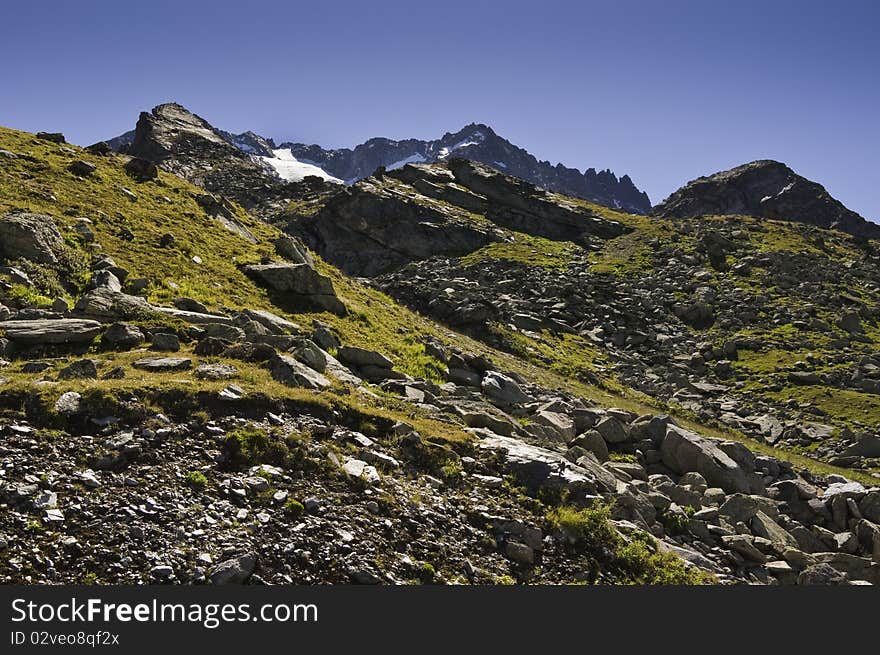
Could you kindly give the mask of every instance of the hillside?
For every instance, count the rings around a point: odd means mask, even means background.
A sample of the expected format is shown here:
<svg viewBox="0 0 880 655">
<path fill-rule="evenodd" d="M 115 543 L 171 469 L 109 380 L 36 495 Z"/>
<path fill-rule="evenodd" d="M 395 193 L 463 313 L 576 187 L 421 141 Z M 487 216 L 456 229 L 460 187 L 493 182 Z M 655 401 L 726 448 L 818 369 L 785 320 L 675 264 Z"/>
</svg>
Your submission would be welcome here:
<svg viewBox="0 0 880 655">
<path fill-rule="evenodd" d="M 821 584 L 880 580 L 880 490 L 873 488 L 877 454 L 847 450 L 876 440 L 876 412 L 877 254 L 843 233 L 743 217 L 673 221 L 628 214 L 553 193 L 464 159 L 387 171 L 340 190 L 318 182 L 255 188 L 246 183 L 249 168 L 207 128 L 183 116 L 187 134 L 208 130 L 197 144 L 143 128 L 137 158 L 64 144 L 62 137 L 0 129 L 0 429 L 4 474 L 0 489 L 0 579 L 5 583 L 364 583 Z M 251 201 L 263 222 L 229 198 Z"/>
</svg>

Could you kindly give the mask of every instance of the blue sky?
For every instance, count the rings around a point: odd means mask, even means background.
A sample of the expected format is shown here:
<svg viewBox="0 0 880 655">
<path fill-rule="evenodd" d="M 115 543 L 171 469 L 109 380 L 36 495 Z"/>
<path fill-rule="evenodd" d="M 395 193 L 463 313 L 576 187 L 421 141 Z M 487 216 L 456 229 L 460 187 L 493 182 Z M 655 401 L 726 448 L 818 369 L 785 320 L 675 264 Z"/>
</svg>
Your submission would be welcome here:
<svg viewBox="0 0 880 655">
<path fill-rule="evenodd" d="M 776 158 L 825 186 L 848 206 L 869 218 L 880 219 L 877 154 L 880 149 L 880 38 L 880 2 L 656 0 L 458 2 L 383 1 L 166 2 L 4 0 L 0 64 L 0 124 L 21 129 L 62 131 L 75 143 L 86 144 L 132 129 L 138 112 L 170 99 L 183 103 L 221 128 L 337 147 L 353 145 L 373 136 L 433 138 L 471 122 L 484 122 L 540 158 L 584 169 L 591 166 L 626 173 L 657 202 L 689 179 L 759 158 Z"/>
</svg>

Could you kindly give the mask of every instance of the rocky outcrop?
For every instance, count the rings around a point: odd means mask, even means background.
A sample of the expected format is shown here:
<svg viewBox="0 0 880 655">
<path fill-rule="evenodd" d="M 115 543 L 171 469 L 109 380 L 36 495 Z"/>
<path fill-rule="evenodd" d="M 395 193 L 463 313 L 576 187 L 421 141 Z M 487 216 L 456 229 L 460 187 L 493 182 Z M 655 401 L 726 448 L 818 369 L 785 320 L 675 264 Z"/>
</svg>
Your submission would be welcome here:
<svg viewBox="0 0 880 655">
<path fill-rule="evenodd" d="M 499 173 L 488 167 L 461 159 L 454 159 L 445 164 L 406 166 L 399 170 L 362 180 L 329 200 L 320 212 L 310 217 L 302 217 L 293 227 L 312 249 L 350 274 L 371 276 L 397 269 L 411 261 L 437 256 L 462 256 L 492 242 L 506 238 L 502 230 L 514 230 L 562 241 L 570 241 L 586 245 L 595 239 L 605 239 L 625 233 L 627 228 L 558 197 L 554 197 L 528 183 Z"/>
<path fill-rule="evenodd" d="M 797 174 L 784 164 L 770 160 L 760 160 L 691 181 L 653 209 L 655 215 L 672 218 L 686 218 L 707 215 L 728 215 L 733 214 L 794 221 L 849 233 L 856 236 L 875 239 L 880 238 L 880 225 L 868 221 L 831 196 L 824 187 Z"/>
<path fill-rule="evenodd" d="M 97 321 L 72 319 L 48 320 L 16 320 L 0 322 L 0 333 L 5 333 L 5 338 L 14 343 L 25 345 L 54 344 L 84 344 L 92 342 L 100 333 L 101 325 Z"/>
<path fill-rule="evenodd" d="M 162 168 L 212 192 L 231 197 L 246 207 L 251 207 L 263 201 L 280 182 L 275 175 L 259 162 L 226 141 L 208 122 L 175 102 L 156 106 L 151 112 L 142 112 L 130 143 L 124 144 L 125 139 L 116 142 L 127 154 L 157 164 Z"/>
</svg>

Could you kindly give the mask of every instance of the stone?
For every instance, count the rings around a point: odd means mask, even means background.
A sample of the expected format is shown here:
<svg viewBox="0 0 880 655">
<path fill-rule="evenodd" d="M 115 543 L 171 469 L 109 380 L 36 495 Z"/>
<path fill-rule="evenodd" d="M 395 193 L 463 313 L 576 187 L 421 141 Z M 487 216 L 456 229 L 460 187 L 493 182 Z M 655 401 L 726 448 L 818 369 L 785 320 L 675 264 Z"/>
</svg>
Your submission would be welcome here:
<svg viewBox="0 0 880 655">
<path fill-rule="evenodd" d="M 595 429 L 603 438 L 607 443 L 615 445 L 629 441 L 629 434 L 625 425 L 619 419 L 612 417 L 607 417 L 596 424 Z"/>
<path fill-rule="evenodd" d="M 124 169 L 129 176 L 138 181 L 148 181 L 157 178 L 159 174 L 157 165 L 149 160 L 137 157 L 134 157 L 124 164 Z"/>
<path fill-rule="evenodd" d="M 535 555 L 534 550 L 530 546 L 513 541 L 508 541 L 505 545 L 505 554 L 510 560 L 518 564 L 529 566 L 535 564 Z"/>
<path fill-rule="evenodd" d="M 532 397 L 525 393 L 517 382 L 508 376 L 496 371 L 487 371 L 480 381 L 479 385 L 483 393 L 492 400 L 499 403 L 512 406 L 526 404 L 533 401 Z"/>
<path fill-rule="evenodd" d="M 82 160 L 75 160 L 68 165 L 67 169 L 73 174 L 82 177 L 89 177 L 98 169 L 95 165 L 89 162 Z"/>
<path fill-rule="evenodd" d="M 726 535 L 721 537 L 722 542 L 729 548 L 738 553 L 750 561 L 763 564 L 767 559 L 765 555 L 755 546 L 753 538 L 749 535 L 736 534 L 738 535 Z"/>
<path fill-rule="evenodd" d="M 276 380 L 290 386 L 303 387 L 318 390 L 329 387 L 331 383 L 326 377 L 290 356 L 286 355 L 275 355 L 268 364 L 271 375 Z"/>
<path fill-rule="evenodd" d="M 76 392 L 70 391 L 62 394 L 55 403 L 55 411 L 59 414 L 67 416 L 80 412 L 82 408 L 82 395 Z"/>
<path fill-rule="evenodd" d="M 102 342 L 105 347 L 111 348 L 126 349 L 138 347 L 146 341 L 145 336 L 141 330 L 136 326 L 123 323 L 113 323 L 104 333 L 102 337 Z"/>
<path fill-rule="evenodd" d="M 291 351 L 294 357 L 314 370 L 320 373 L 326 372 L 327 364 L 327 354 L 316 345 L 315 343 L 308 339 L 301 339 Z"/>
<path fill-rule="evenodd" d="M 180 341 L 176 334 L 158 332 L 153 334 L 151 338 L 151 349 L 153 350 L 167 352 L 178 352 L 180 349 Z"/>
<path fill-rule="evenodd" d="M 357 368 L 368 366 L 387 369 L 393 369 L 393 363 L 388 357 L 377 352 L 356 347 L 348 346 L 342 346 L 337 351 L 336 358 L 345 365 Z"/>
<path fill-rule="evenodd" d="M 574 420 L 564 414 L 545 410 L 537 411 L 533 416 L 534 423 L 544 426 L 560 441 L 567 442 L 573 439 L 576 435 L 576 428 Z"/>
<path fill-rule="evenodd" d="M 820 585 L 824 586 L 841 585 L 847 584 L 848 580 L 847 576 L 828 564 L 824 563 L 818 563 L 810 566 L 799 573 L 797 580 L 797 585 Z"/>
<path fill-rule="evenodd" d="M 605 462 L 609 460 L 609 452 L 607 444 L 604 438 L 596 430 L 589 430 L 583 434 L 578 436 L 572 443 L 572 445 L 577 445 L 584 448 L 588 451 L 594 454 L 599 462 Z"/>
<path fill-rule="evenodd" d="M 824 492 L 822 496 L 822 500 L 829 500 L 838 495 L 845 497 L 862 497 L 866 492 L 865 488 L 861 483 L 851 481 L 845 482 L 836 482 L 829 485 Z"/>
<path fill-rule="evenodd" d="M 771 541 L 777 549 L 781 552 L 786 548 L 798 548 L 799 545 L 796 539 L 766 514 L 759 510 L 751 519 L 749 524 L 754 534 L 758 536 L 763 537 Z"/>
<path fill-rule="evenodd" d="M 245 332 L 241 328 L 231 325 L 220 323 L 207 323 L 202 325 L 202 328 L 206 337 L 218 338 L 233 343 L 245 340 Z"/>
<path fill-rule="evenodd" d="M 605 477 L 605 484 L 610 484 L 612 489 L 616 489 L 616 479 L 596 462 L 595 469 L 589 470 L 568 461 L 561 454 L 523 442 L 518 439 L 484 432 L 477 444 L 482 449 L 497 451 L 503 454 L 505 469 L 516 477 L 521 483 L 532 489 L 545 489 L 559 491 L 567 489 L 574 499 L 579 497 L 594 496 L 597 492 L 600 483 L 595 474 L 600 468 Z"/>
<path fill-rule="evenodd" d="M 58 372 L 58 380 L 85 379 L 95 379 L 99 377 L 95 360 L 89 359 L 83 359 L 72 363 Z"/>
<path fill-rule="evenodd" d="M 242 584 L 252 575 L 255 569 L 257 560 L 256 555 L 248 553 L 224 561 L 219 564 L 209 573 L 209 577 L 212 583 L 216 585 L 235 584 Z"/>
<path fill-rule="evenodd" d="M 0 332 L 4 332 L 7 339 L 14 343 L 25 345 L 32 345 L 49 344 L 53 345 L 68 344 L 84 344 L 92 342 L 98 335 L 101 329 L 101 324 L 95 321 L 76 319 L 42 319 L 40 320 L 17 320 L 0 322 Z"/>
<path fill-rule="evenodd" d="M 858 504 L 859 510 L 862 516 L 866 519 L 876 524 L 880 524 L 880 490 L 873 490 L 865 494 L 865 495 Z"/>
<path fill-rule="evenodd" d="M 314 259 L 311 254 L 300 239 L 287 234 L 283 234 L 273 242 L 277 254 L 292 263 L 297 264 L 304 264 L 314 268 Z"/>
<path fill-rule="evenodd" d="M 58 144 L 62 144 L 66 143 L 66 139 L 62 133 L 53 133 L 40 131 L 35 134 L 36 139 L 47 141 Z"/>
<path fill-rule="evenodd" d="M 135 361 L 132 365 L 135 368 L 151 372 L 172 372 L 188 370 L 192 367 L 192 360 L 188 358 L 174 357 L 150 357 Z"/>
<path fill-rule="evenodd" d="M 745 474 L 738 464 L 711 442 L 692 432 L 669 424 L 660 449 L 663 463 L 672 470 L 681 474 L 693 471 L 701 473 L 708 483 L 721 488 L 730 493 L 747 492 L 751 489 Z"/>
<path fill-rule="evenodd" d="M 307 307 L 325 310 L 340 315 L 345 313 L 345 307 L 336 296 L 331 280 L 315 271 L 311 266 L 304 264 L 275 263 L 269 264 L 248 265 L 244 268 L 245 272 L 258 280 L 271 290 L 283 294 L 285 298 L 296 303 L 301 303 Z"/>
<path fill-rule="evenodd" d="M 376 484 L 382 480 L 374 466 L 370 466 L 365 461 L 352 458 L 345 461 L 342 466 L 343 472 L 350 477 L 360 479 L 370 484 Z"/>
<path fill-rule="evenodd" d="M 106 286 L 100 286 L 89 291 L 77 301 L 74 310 L 79 315 L 104 321 L 136 320 L 149 316 L 154 310 L 144 298 L 123 293 Z"/>
<path fill-rule="evenodd" d="M 241 311 L 241 316 L 260 324 L 267 328 L 272 334 L 297 334 L 301 332 L 301 327 L 295 323 L 280 317 L 270 312 L 263 310 L 246 309 Z"/>
<path fill-rule="evenodd" d="M 238 376 L 238 369 L 234 366 L 227 364 L 201 364 L 194 370 L 194 376 L 199 379 L 214 381 L 232 379 Z"/>
</svg>

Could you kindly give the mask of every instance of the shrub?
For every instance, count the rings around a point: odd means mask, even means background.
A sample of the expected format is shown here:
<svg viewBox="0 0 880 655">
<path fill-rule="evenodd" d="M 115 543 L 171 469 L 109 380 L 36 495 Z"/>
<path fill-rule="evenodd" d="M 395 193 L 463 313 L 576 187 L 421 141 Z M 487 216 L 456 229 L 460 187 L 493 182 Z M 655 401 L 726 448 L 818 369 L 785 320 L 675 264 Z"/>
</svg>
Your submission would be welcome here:
<svg viewBox="0 0 880 655">
<path fill-rule="evenodd" d="M 287 515 L 294 519 L 301 517 L 305 512 L 304 504 L 295 499 L 288 499 L 284 506 L 283 510 Z"/>
<path fill-rule="evenodd" d="M 186 484 L 194 490 L 202 490 L 208 485 L 208 478 L 200 471 L 190 471 L 186 476 Z"/>
</svg>

